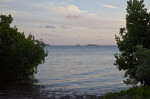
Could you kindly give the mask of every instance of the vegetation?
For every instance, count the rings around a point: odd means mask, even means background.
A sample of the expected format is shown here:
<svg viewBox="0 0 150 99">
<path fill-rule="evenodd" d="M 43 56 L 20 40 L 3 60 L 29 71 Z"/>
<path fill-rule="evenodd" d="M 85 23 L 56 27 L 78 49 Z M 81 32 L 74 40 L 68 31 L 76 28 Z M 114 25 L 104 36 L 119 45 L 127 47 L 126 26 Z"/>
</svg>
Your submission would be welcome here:
<svg viewBox="0 0 150 99">
<path fill-rule="evenodd" d="M 144 0 L 130 0 L 126 3 L 128 4 L 126 11 L 127 9 L 126 20 L 126 28 L 121 28 L 120 31 L 120 36 L 116 36 L 116 39 L 118 47 L 121 53 L 119 54 L 115 54 L 116 61 L 115 64 L 118 68 L 119 70 L 123 70 L 126 71 L 124 75 L 127 79 L 124 82 L 127 84 L 136 85 L 139 83 L 143 84 L 144 85 L 150 85 L 150 73 L 149 75 L 150 67 L 150 53 L 150 43 L 149 45 L 150 39 L 150 13 L 148 13 L 146 8 L 143 8 L 146 6 L 143 4 Z"/>
<path fill-rule="evenodd" d="M 137 49 L 135 53 L 134 54 L 134 58 L 136 61 L 137 66 L 136 69 L 136 75 L 135 76 L 138 81 L 141 81 L 141 84 L 145 83 L 143 84 L 146 85 L 150 85 L 150 49 L 143 48 L 142 46 L 137 46 Z"/>
<path fill-rule="evenodd" d="M 107 93 L 104 97 L 104 99 L 150 99 L 150 89 L 149 91 L 150 87 L 148 86 L 144 86 L 146 87 L 134 87 L 127 90 L 123 90 L 123 91 L 116 93 L 118 92 L 114 93 Z"/>
<path fill-rule="evenodd" d="M 24 33 L 20 33 L 16 27 L 16 26 L 12 28 L 10 25 L 12 23 L 13 19 L 10 14 L 9 16 L 4 15 L 0 15 L 0 81 L 13 81 L 24 80 L 29 79 L 29 78 L 34 76 L 34 73 L 38 72 L 37 71 L 37 66 L 40 64 L 44 62 L 46 55 L 47 57 L 47 53 L 44 49 L 45 45 L 42 41 L 43 40 L 35 40 L 33 35 L 29 34 L 28 37 L 25 37 Z"/>
<path fill-rule="evenodd" d="M 121 52 L 121 54 L 115 54 L 116 60 L 115 64 L 118 68 L 120 70 L 124 70 L 126 71 L 124 76 L 127 78 L 126 81 L 123 81 L 127 84 L 136 85 L 139 83 L 145 86 L 141 87 L 134 87 L 127 90 L 124 90 L 120 92 L 112 93 L 107 93 L 104 97 L 104 99 L 150 99 L 150 43 L 149 45 L 150 39 L 150 13 L 147 13 L 147 9 L 143 7 L 146 6 L 143 4 L 144 0 L 129 0 L 128 2 L 126 20 L 126 28 L 121 28 L 120 31 L 120 36 L 116 36 L 116 39 L 118 47 Z"/>
</svg>

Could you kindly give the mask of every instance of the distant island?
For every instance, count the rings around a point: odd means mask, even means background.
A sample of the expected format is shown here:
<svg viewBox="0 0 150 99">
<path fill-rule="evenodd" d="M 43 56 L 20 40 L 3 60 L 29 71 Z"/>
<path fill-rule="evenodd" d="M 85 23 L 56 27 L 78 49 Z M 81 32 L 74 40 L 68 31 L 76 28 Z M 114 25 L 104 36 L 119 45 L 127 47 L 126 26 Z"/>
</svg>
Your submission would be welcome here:
<svg viewBox="0 0 150 99">
<path fill-rule="evenodd" d="M 77 44 L 76 46 L 82 46 L 78 44 Z"/>
<path fill-rule="evenodd" d="M 100 46 L 96 44 L 87 44 L 89 45 L 85 45 L 88 46 Z"/>
<path fill-rule="evenodd" d="M 91 44 L 83 45 L 78 44 L 74 46 L 100 46 L 96 44 Z"/>
<path fill-rule="evenodd" d="M 51 46 L 49 44 L 45 44 L 47 46 Z"/>
</svg>

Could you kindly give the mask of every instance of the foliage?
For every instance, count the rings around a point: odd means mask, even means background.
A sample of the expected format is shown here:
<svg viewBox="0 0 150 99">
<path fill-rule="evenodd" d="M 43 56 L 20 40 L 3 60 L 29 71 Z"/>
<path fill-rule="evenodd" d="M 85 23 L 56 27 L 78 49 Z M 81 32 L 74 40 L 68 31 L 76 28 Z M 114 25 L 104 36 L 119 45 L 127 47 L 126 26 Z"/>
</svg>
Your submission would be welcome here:
<svg viewBox="0 0 150 99">
<path fill-rule="evenodd" d="M 143 5 L 144 0 L 130 0 L 126 3 L 128 4 L 126 11 L 127 9 L 126 20 L 126 28 L 121 28 L 120 31 L 120 36 L 116 36 L 116 39 L 118 47 L 121 53 L 119 54 L 115 54 L 116 61 L 115 64 L 118 68 L 120 70 L 125 70 L 125 74 L 123 75 L 127 78 L 124 82 L 127 84 L 130 84 L 135 85 L 140 82 L 141 83 L 147 81 L 143 81 L 144 79 L 140 80 L 142 79 L 137 78 L 136 74 L 137 75 L 141 75 L 139 74 L 137 74 L 137 66 L 141 64 L 137 64 L 136 59 L 134 55 L 137 49 L 136 48 L 137 45 L 141 45 L 145 48 L 150 49 L 150 43 L 149 45 L 150 39 L 150 13 L 147 13 L 147 8 L 146 10 L 144 3 Z M 143 58 L 145 57 L 140 56 Z"/>
<path fill-rule="evenodd" d="M 135 53 L 134 52 L 134 57 L 136 61 L 137 66 L 136 67 L 135 69 L 136 73 L 135 77 L 139 82 L 140 80 L 142 84 L 146 85 L 150 85 L 150 49 L 143 48 L 143 47 L 139 45 L 138 47 L 137 45 L 137 49 Z"/>
<path fill-rule="evenodd" d="M 10 81 L 25 80 L 31 77 L 33 77 L 34 73 L 38 72 L 37 71 L 37 66 L 42 63 L 44 62 L 46 55 L 47 57 L 47 52 L 45 52 L 44 47 L 45 47 L 45 43 L 44 43 L 40 40 L 41 41 L 33 39 L 35 37 L 30 34 L 29 33 L 28 37 L 25 37 L 24 33 L 20 33 L 16 27 L 16 26 L 12 28 L 10 25 L 12 23 L 13 19 L 10 14 L 9 16 L 4 15 L 0 15 L 0 81 Z"/>
<path fill-rule="evenodd" d="M 123 90 L 119 92 L 113 93 L 107 93 L 104 97 L 104 99 L 150 99 L 150 87 L 149 86 L 145 86 L 143 87 L 136 87 L 130 88 L 127 90 Z"/>
</svg>

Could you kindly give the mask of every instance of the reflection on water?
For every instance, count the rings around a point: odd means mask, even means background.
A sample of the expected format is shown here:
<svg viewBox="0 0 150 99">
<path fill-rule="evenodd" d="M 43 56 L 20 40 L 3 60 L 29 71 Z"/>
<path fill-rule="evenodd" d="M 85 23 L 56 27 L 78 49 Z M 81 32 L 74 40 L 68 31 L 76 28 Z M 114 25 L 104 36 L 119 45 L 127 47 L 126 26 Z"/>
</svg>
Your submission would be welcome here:
<svg viewBox="0 0 150 99">
<path fill-rule="evenodd" d="M 47 95 L 44 91 L 41 90 L 44 90 L 44 86 L 40 85 L 35 85 L 31 82 L 27 83 L 10 83 L 0 84 L 0 99 L 44 99 L 48 96 Z"/>
<path fill-rule="evenodd" d="M 119 52 L 117 46 L 50 46 L 46 48 L 49 52 L 49 56 L 46 59 L 46 63 L 39 66 L 38 71 L 37 75 L 36 73 L 36 78 L 39 79 L 39 85 L 45 85 L 47 90 L 60 91 L 60 90 L 72 92 L 78 92 L 75 94 L 87 94 L 85 93 L 94 94 L 102 94 L 107 92 L 108 91 L 112 91 L 118 89 L 126 88 L 126 86 L 123 82 L 124 78 L 123 77 L 123 71 L 119 72 L 117 68 L 113 65 L 115 61 L 114 54 Z M 58 94 L 66 94 L 61 92 Z"/>
<path fill-rule="evenodd" d="M 49 56 L 46 59 L 46 60 L 45 64 L 40 65 L 38 69 L 38 73 L 34 76 L 39 80 L 39 82 L 33 83 L 28 83 L 24 84 L 18 83 L 11 83 L 3 85 L 2 83 L 0 86 L 0 98 L 18 98 L 33 99 L 43 99 L 52 97 L 59 98 L 63 96 L 71 96 L 72 98 L 79 95 L 102 95 L 105 93 L 115 91 L 119 91 L 122 89 L 127 88 L 125 84 L 123 82 L 123 73 L 125 72 L 119 72 L 118 70 L 113 64 L 115 60 L 114 55 L 114 54 L 119 52 L 116 46 L 50 46 L 46 48 L 49 52 Z"/>
</svg>

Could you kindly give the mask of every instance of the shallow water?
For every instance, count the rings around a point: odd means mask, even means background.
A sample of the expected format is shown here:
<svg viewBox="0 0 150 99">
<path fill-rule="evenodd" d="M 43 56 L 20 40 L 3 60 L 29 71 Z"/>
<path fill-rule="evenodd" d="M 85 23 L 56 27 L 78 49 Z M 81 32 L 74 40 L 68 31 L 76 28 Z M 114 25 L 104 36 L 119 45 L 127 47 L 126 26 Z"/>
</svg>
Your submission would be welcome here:
<svg viewBox="0 0 150 99">
<path fill-rule="evenodd" d="M 46 50 L 50 51 L 48 53 L 49 57 L 46 57 L 46 60 L 44 64 L 39 65 L 38 69 L 38 73 L 34 76 L 38 81 L 39 82 L 29 83 L 31 82 L 25 83 L 9 83 L 4 85 L 0 83 L 0 99 L 14 99 L 18 98 L 25 99 L 42 99 L 57 98 L 68 99 L 72 98 L 81 99 L 88 97 L 93 98 L 96 96 L 101 96 L 106 93 L 109 92 L 119 91 L 123 89 L 127 89 L 128 88 L 123 82 L 123 76 L 124 72 L 123 71 L 121 72 L 113 65 L 115 61 L 114 55 L 115 53 L 119 53 L 117 46 L 48 46 L 47 45 Z"/>
<path fill-rule="evenodd" d="M 35 76 L 39 81 L 38 85 L 43 85 L 45 86 L 45 90 L 49 90 L 59 97 L 59 96 L 64 95 L 71 95 L 75 94 L 80 95 L 84 94 L 101 95 L 107 92 L 114 91 L 118 91 L 127 87 L 123 82 L 124 78 L 123 77 L 123 71 L 121 72 L 113 65 L 115 61 L 114 55 L 115 53 L 119 53 L 117 46 L 47 46 L 46 48 L 48 51 L 49 56 L 46 59 L 45 64 L 40 65 L 38 69 L 38 73 Z"/>
</svg>

